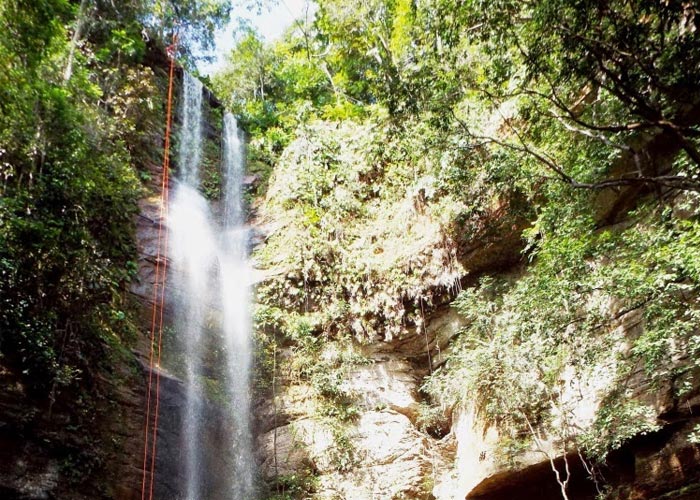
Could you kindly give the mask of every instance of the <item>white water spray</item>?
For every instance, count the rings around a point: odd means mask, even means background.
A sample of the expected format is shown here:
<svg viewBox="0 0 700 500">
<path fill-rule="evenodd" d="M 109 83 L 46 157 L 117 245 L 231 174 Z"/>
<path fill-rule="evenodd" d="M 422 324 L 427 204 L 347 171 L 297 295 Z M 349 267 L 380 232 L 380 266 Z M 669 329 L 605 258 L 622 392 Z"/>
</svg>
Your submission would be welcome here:
<svg viewBox="0 0 700 500">
<path fill-rule="evenodd" d="M 201 452 L 201 444 L 207 429 L 203 419 L 204 395 L 201 383 L 207 316 L 213 306 L 220 303 L 226 363 L 223 375 L 230 406 L 228 411 L 231 449 L 221 450 L 222 461 L 231 456 L 230 476 L 228 487 L 228 500 L 252 500 L 254 496 L 254 469 L 251 449 L 249 379 L 251 351 L 250 296 L 249 288 L 250 276 L 247 259 L 247 234 L 242 199 L 242 183 L 244 170 L 243 149 L 235 118 L 227 112 L 224 124 L 224 159 L 222 171 L 222 225 L 218 226 L 205 199 L 198 190 L 201 155 L 202 83 L 185 73 L 182 99 L 179 153 L 179 174 L 170 206 L 168 223 L 172 264 L 171 277 L 177 330 L 181 338 L 185 364 L 186 399 L 182 422 L 185 499 L 190 500 L 207 499 L 205 473 Z"/>
<path fill-rule="evenodd" d="M 201 123 L 202 83 L 185 72 L 184 78 L 181 111 L 182 124 L 179 137 L 179 170 L 173 198 L 170 204 L 168 220 L 171 257 L 173 265 L 170 279 L 174 294 L 176 324 L 183 349 L 186 379 L 186 398 L 182 421 L 183 450 L 183 460 L 187 500 L 199 500 L 201 477 L 201 459 L 199 453 L 199 424 L 202 412 L 201 388 L 198 375 L 201 370 L 201 353 L 200 348 L 206 311 L 206 297 L 209 287 L 208 281 L 213 259 L 212 252 L 215 246 L 209 209 L 206 202 L 197 190 L 199 164 L 201 157 Z"/>
<path fill-rule="evenodd" d="M 251 274 L 247 259 L 248 232 L 245 226 L 242 193 L 244 167 L 242 142 L 235 118 L 229 112 L 224 116 L 223 219 L 223 228 L 219 259 L 220 267 L 221 296 L 223 315 L 223 331 L 226 344 L 227 372 L 227 385 L 230 398 L 235 432 L 233 443 L 233 475 L 231 489 L 233 499 L 249 500 L 254 497 L 251 435 L 249 422 L 250 408 L 250 398 L 249 393 L 251 352 L 250 293 Z"/>
</svg>

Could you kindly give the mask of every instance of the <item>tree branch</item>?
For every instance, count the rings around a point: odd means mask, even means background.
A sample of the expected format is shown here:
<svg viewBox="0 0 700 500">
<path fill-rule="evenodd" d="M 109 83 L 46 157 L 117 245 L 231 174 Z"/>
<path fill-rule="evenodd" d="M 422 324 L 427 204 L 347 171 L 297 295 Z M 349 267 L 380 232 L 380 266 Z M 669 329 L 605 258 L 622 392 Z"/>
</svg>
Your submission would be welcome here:
<svg viewBox="0 0 700 500">
<path fill-rule="evenodd" d="M 537 151 L 526 144 L 522 136 L 512 125 L 507 124 L 521 143 L 516 144 L 490 136 L 486 136 L 473 133 L 469 128 L 467 124 L 456 116 L 454 109 L 450 109 L 452 116 L 468 136 L 482 141 L 480 145 L 489 144 L 494 144 L 510 150 L 519 152 L 530 156 L 555 173 L 558 179 L 574 188 L 596 190 L 636 185 L 648 185 L 695 191 L 700 192 L 700 177 L 691 177 L 680 175 L 671 175 L 649 176 L 640 175 L 638 170 L 630 177 L 620 177 L 592 183 L 580 182 L 566 173 L 563 167 L 558 164 L 555 160 L 544 153 Z"/>
</svg>

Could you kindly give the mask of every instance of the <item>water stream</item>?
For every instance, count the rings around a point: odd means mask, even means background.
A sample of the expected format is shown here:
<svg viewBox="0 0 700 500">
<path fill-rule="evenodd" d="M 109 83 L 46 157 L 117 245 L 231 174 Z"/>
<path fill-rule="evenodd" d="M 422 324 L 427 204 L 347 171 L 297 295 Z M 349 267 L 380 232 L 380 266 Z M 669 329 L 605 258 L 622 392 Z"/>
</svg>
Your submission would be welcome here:
<svg viewBox="0 0 700 500">
<path fill-rule="evenodd" d="M 223 228 L 219 254 L 223 328 L 227 358 L 227 386 L 230 398 L 235 434 L 233 454 L 233 465 L 232 498 L 245 500 L 253 497 L 252 441 L 249 422 L 250 410 L 249 394 L 251 349 L 250 295 L 249 286 L 251 282 L 247 248 L 248 237 L 243 206 L 242 190 L 244 170 L 243 148 L 239 129 L 234 116 L 227 112 L 224 117 L 223 214 Z"/>
<path fill-rule="evenodd" d="M 172 267 L 169 279 L 173 293 L 176 329 L 182 344 L 186 390 L 186 400 L 182 419 L 184 492 L 186 500 L 202 500 L 208 496 L 205 486 L 206 480 L 201 447 L 208 429 L 203 415 L 204 401 L 203 372 L 219 371 L 228 404 L 224 410 L 227 421 L 227 449 L 220 450 L 221 460 L 226 462 L 229 473 L 226 483 L 227 497 L 231 500 L 248 500 L 254 498 L 254 474 L 249 417 L 250 409 L 249 388 L 251 348 L 250 299 L 250 275 L 247 256 L 247 233 L 242 195 L 244 159 L 241 135 L 233 116 L 227 112 L 224 122 L 222 181 L 220 216 L 216 216 L 199 190 L 200 168 L 202 153 L 202 83 L 185 73 L 181 109 L 181 129 L 179 137 L 179 169 L 169 210 L 169 244 Z M 204 366 L 208 348 L 217 341 L 223 344 L 213 348 L 225 350 L 223 367 Z M 219 334 L 211 335 L 211 316 L 221 318 Z"/>
</svg>

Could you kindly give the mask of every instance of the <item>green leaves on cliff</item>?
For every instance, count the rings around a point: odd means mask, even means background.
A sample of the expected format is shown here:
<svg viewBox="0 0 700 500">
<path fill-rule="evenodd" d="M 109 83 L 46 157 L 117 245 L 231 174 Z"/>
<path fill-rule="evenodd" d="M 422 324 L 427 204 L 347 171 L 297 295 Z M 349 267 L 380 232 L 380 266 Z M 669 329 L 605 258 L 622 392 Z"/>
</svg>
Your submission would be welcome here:
<svg viewBox="0 0 700 500">
<path fill-rule="evenodd" d="M 471 323 L 460 336 L 446 365 L 428 380 L 425 387 L 438 401 L 475 405 L 484 418 L 512 437 L 528 440 L 535 428 L 559 439 L 564 447 L 580 446 L 599 459 L 634 436 L 658 428 L 651 406 L 639 400 L 644 394 L 624 388 L 645 381 L 653 387 L 668 387 L 674 398 L 682 397 L 699 382 L 694 380 L 700 337 L 697 326 L 700 315 L 699 282 L 696 269 L 700 246 L 697 236 L 700 226 L 696 217 L 689 220 L 676 215 L 670 210 L 645 206 L 636 211 L 627 227 L 598 230 L 585 217 L 552 219 L 540 218 L 536 258 L 528 269 L 497 281 L 483 278 L 481 286 L 465 291 L 455 303 Z M 591 396 L 604 399 L 595 419 L 577 413 Z"/>
<path fill-rule="evenodd" d="M 101 4 L 90 9 L 60 0 L 32 2 L 9 0 L 0 2 L 0 24 L 8 35 L 0 41 L 0 65 L 7 70 L 0 75 L 0 246 L 0 347 L 4 364 L 19 374 L 38 401 L 56 401 L 62 389 L 74 397 L 82 384 L 94 384 L 98 365 L 108 361 L 108 351 L 133 332 L 125 311 L 127 306 L 124 285 L 135 275 L 133 219 L 140 188 L 135 162 L 154 156 L 153 132 L 138 127 L 153 125 L 160 115 L 154 74 L 136 63 L 144 54 L 145 45 L 139 33 L 134 39 L 132 18 L 104 19 L 109 8 Z M 70 31 L 83 21 L 90 25 L 71 39 Z"/>
</svg>

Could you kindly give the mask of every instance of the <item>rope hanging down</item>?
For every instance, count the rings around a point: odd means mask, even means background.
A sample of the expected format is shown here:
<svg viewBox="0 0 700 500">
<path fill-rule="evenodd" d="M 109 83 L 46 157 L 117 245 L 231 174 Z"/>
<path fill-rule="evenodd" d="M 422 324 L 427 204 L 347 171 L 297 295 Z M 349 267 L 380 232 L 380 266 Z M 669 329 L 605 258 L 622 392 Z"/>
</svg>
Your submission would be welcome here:
<svg viewBox="0 0 700 500">
<path fill-rule="evenodd" d="M 174 34 L 172 44 L 166 49 L 170 60 L 164 147 L 160 204 L 160 213 L 158 227 L 157 252 L 155 264 L 155 275 L 153 289 L 153 300 L 150 337 L 149 371 L 146 403 L 142 476 L 141 500 L 146 500 L 147 490 L 149 500 L 153 500 L 154 492 L 155 466 L 157 447 L 157 437 L 159 410 L 160 370 L 162 339 L 164 319 L 165 285 L 167 270 L 167 259 L 168 235 L 164 228 L 163 222 L 167 216 L 168 205 L 170 150 L 170 141 L 172 118 L 173 89 L 175 70 L 175 54 L 177 47 L 177 34 Z M 153 393 L 155 392 L 155 398 L 154 407 L 152 412 Z M 154 383 L 155 372 L 155 391 L 152 390 Z M 150 465 L 148 460 L 150 447 Z"/>
</svg>

